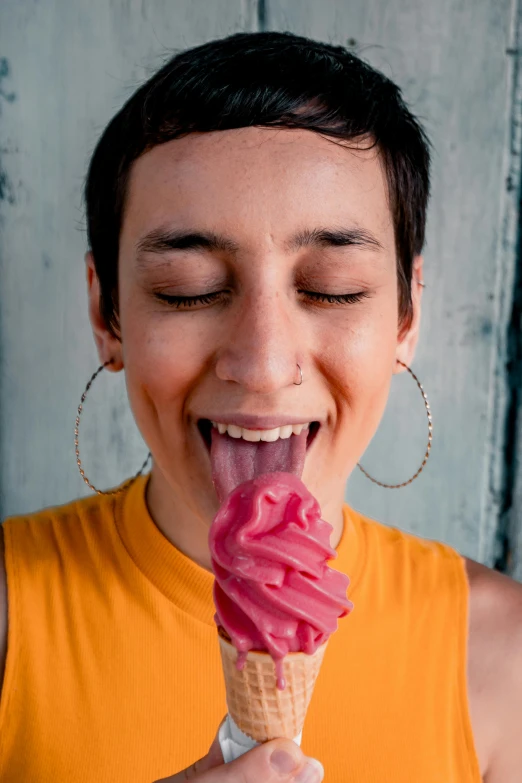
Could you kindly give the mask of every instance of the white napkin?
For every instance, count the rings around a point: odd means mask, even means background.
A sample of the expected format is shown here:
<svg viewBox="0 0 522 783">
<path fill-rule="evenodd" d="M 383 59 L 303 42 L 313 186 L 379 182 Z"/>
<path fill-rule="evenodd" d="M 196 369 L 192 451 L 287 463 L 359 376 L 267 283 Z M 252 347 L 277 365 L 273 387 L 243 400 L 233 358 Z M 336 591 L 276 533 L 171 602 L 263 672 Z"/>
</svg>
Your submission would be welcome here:
<svg viewBox="0 0 522 783">
<path fill-rule="evenodd" d="M 260 744 L 242 732 L 228 713 L 226 718 L 219 730 L 218 737 L 225 764 L 232 761 Z M 300 746 L 302 738 L 302 731 L 293 741 Z"/>
</svg>

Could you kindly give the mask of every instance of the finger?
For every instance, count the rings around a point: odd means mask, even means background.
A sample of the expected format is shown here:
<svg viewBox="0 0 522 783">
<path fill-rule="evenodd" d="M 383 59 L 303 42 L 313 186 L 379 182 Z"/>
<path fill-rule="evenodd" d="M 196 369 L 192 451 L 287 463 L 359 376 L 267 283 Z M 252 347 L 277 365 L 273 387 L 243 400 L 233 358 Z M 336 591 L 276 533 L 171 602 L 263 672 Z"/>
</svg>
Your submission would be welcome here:
<svg viewBox="0 0 522 783">
<path fill-rule="evenodd" d="M 155 783 L 181 783 L 184 781 L 193 779 L 196 776 L 224 763 L 223 757 L 219 741 L 219 731 L 225 719 L 223 718 L 208 752 L 205 756 L 195 762 L 185 769 L 173 776 L 156 781 Z"/>
<path fill-rule="evenodd" d="M 313 759 L 307 759 L 297 745 L 290 740 L 278 739 L 264 744 L 255 748 L 229 764 L 223 764 L 204 770 L 197 766 L 193 773 L 186 770 L 174 777 L 165 779 L 164 783 L 182 783 L 187 780 L 193 779 L 196 783 L 289 783 L 301 780 L 307 783 L 320 783 L 325 775 L 320 763 Z"/>
<path fill-rule="evenodd" d="M 197 779 L 198 783 L 289 783 L 293 782 L 320 783 L 325 775 L 322 766 L 316 761 L 305 757 L 300 747 L 290 740 L 284 739 L 278 739 L 260 745 L 229 764 L 219 766 L 202 774 Z M 309 775 L 305 777 L 305 769 Z"/>
</svg>

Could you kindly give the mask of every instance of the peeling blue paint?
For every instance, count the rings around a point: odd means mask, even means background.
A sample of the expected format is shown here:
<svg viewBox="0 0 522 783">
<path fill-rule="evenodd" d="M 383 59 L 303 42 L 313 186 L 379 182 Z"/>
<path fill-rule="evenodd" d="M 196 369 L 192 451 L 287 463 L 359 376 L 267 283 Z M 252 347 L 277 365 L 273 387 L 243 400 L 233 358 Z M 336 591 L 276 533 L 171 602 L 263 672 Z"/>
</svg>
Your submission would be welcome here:
<svg viewBox="0 0 522 783">
<path fill-rule="evenodd" d="M 15 204 L 14 188 L 5 170 L 4 170 L 0 158 L 0 202 L 4 201 L 11 205 Z"/>
<path fill-rule="evenodd" d="M 0 97 L 10 103 L 14 102 L 17 96 L 15 92 L 8 92 L 4 89 L 3 85 L 3 81 L 9 76 L 10 72 L 10 68 L 8 60 L 4 57 L 0 57 Z"/>
<path fill-rule="evenodd" d="M 497 532 L 497 556 L 494 566 L 499 571 L 511 574 L 513 563 L 513 543 L 516 537 L 516 529 L 520 521 L 513 518 L 514 496 L 518 466 L 522 446 L 518 437 L 520 416 L 522 416 L 522 237 L 522 177 L 521 175 L 519 209 L 519 225 L 517 247 L 516 269 L 513 292 L 511 317 L 508 329 L 506 363 L 505 367 L 509 392 L 509 400 L 505 423 L 504 476 L 500 514 Z M 508 191 L 517 189 L 514 182 L 509 178 Z"/>
<path fill-rule="evenodd" d="M 267 12 L 268 14 L 267 4 L 268 0 L 258 0 L 257 8 L 258 26 L 258 31 L 265 31 L 267 28 Z"/>
<path fill-rule="evenodd" d="M 12 206 L 15 202 L 15 192 L 14 187 L 8 176 L 2 161 L 2 157 L 7 150 L 3 148 L 0 152 L 0 202 L 6 202 Z M 14 102 L 16 95 L 14 92 L 8 92 L 4 89 L 3 84 L 4 80 L 10 75 L 10 68 L 8 60 L 4 57 L 0 57 L 0 98 L 10 103 Z M 0 114 L 1 112 L 2 104 L 0 99 Z"/>
</svg>

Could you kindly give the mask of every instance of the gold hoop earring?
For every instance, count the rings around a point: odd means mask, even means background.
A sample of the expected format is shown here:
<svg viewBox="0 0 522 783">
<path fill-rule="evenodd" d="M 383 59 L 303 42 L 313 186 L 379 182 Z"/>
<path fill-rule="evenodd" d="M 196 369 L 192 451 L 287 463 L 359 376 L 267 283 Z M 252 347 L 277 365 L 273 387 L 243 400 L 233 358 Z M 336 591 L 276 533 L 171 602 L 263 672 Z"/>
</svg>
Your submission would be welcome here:
<svg viewBox="0 0 522 783">
<path fill-rule="evenodd" d="M 382 487 L 392 489 L 405 487 L 417 478 L 424 468 L 430 455 L 432 440 L 432 435 L 433 431 L 430 404 L 422 386 L 417 377 L 408 366 L 399 360 L 397 360 L 410 374 L 416 382 L 418 387 L 422 394 L 426 410 L 428 421 L 428 440 L 427 449 L 422 463 L 417 471 L 408 481 L 398 484 L 392 485 L 383 483 L 376 480 L 357 462 L 357 465 L 364 475 L 374 483 Z"/>
<path fill-rule="evenodd" d="M 101 371 L 108 365 L 112 363 L 112 358 L 99 367 L 95 373 L 91 377 L 82 395 L 75 422 L 75 438 L 74 440 L 77 466 L 84 482 L 93 491 L 100 495 L 113 495 L 118 494 L 128 488 L 135 479 L 142 474 L 151 456 L 152 456 L 150 451 L 141 468 L 135 475 L 119 488 L 115 490 L 103 491 L 94 486 L 87 477 L 82 467 L 79 451 L 79 443 L 78 438 L 80 417 L 83 409 L 83 405 L 87 394 L 92 384 Z"/>
</svg>

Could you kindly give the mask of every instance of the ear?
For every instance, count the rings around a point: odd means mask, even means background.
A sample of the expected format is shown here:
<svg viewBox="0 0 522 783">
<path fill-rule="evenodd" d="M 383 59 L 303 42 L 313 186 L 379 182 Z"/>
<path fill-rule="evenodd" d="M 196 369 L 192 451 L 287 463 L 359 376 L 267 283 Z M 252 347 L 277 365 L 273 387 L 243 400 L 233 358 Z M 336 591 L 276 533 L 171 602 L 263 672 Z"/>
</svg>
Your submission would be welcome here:
<svg viewBox="0 0 522 783">
<path fill-rule="evenodd" d="M 88 288 L 89 316 L 99 358 L 102 365 L 112 358 L 112 363 L 105 369 L 117 372 L 123 368 L 122 348 L 121 343 L 108 329 L 101 312 L 100 284 L 96 271 L 92 252 L 88 251 L 85 256 L 87 284 Z"/>
<path fill-rule="evenodd" d="M 404 363 L 409 367 L 413 361 L 415 353 L 419 335 L 421 316 L 421 307 L 423 288 L 421 284 L 423 281 L 423 257 L 419 255 L 414 258 L 411 286 L 411 290 L 413 313 L 410 326 L 400 332 L 396 351 L 396 359 Z M 394 369 L 394 374 L 398 374 L 406 369 L 397 362 Z"/>
</svg>

